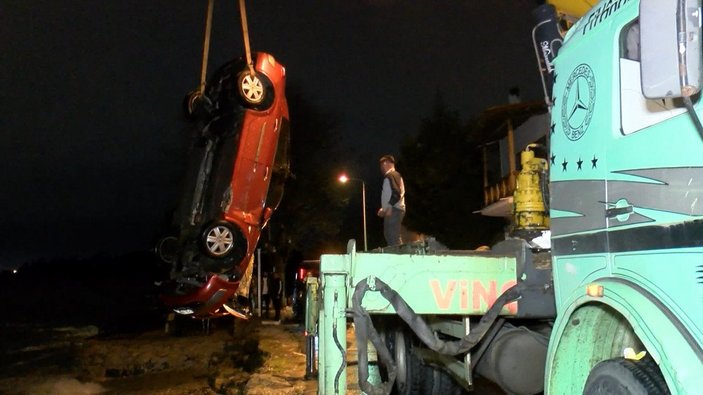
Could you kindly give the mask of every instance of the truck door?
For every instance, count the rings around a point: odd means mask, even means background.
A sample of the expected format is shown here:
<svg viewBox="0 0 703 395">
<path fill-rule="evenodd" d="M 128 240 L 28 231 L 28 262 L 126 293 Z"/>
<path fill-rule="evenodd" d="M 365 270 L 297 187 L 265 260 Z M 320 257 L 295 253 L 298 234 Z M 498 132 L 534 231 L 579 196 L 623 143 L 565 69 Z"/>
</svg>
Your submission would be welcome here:
<svg viewBox="0 0 703 395">
<path fill-rule="evenodd" d="M 571 31 L 554 62 L 557 72 L 553 95 L 552 121 L 550 135 L 551 146 L 550 159 L 550 216 L 552 236 L 552 247 L 558 310 L 574 291 L 580 292 L 582 284 L 597 279 L 607 271 L 607 223 L 605 215 L 607 195 L 607 147 L 612 136 L 613 112 L 612 96 L 609 88 L 612 84 L 612 33 L 605 24 L 586 24 Z"/>
<path fill-rule="evenodd" d="M 672 119 L 685 113 L 685 108 L 679 99 L 645 99 L 641 88 L 639 30 L 639 21 L 635 18 L 622 25 L 619 34 L 619 56 L 615 58 L 619 84 L 614 85 L 614 102 L 619 103 L 618 132 L 608 146 L 609 167 L 607 187 L 608 193 L 606 215 L 609 231 L 609 248 L 612 252 L 645 249 L 640 243 L 644 242 L 632 226 L 652 225 L 658 216 L 652 215 L 651 209 L 667 204 L 677 204 L 673 201 L 664 204 L 662 193 L 666 190 L 665 185 L 670 183 L 675 171 L 670 169 L 672 153 L 677 150 L 665 151 L 665 146 L 671 144 L 665 140 L 674 138 Z"/>
</svg>

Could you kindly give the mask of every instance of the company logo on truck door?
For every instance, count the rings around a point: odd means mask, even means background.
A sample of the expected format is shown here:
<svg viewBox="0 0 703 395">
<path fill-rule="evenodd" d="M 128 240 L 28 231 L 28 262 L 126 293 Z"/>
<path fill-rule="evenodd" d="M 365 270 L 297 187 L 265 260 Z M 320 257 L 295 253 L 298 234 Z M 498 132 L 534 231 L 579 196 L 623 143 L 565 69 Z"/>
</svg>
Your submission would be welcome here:
<svg viewBox="0 0 703 395">
<path fill-rule="evenodd" d="M 594 28 L 598 25 L 606 20 L 612 15 L 613 15 L 623 6 L 628 3 L 629 0 L 608 0 L 601 3 L 602 5 L 589 14 L 588 18 L 583 24 L 583 28 L 582 32 L 584 35 L 589 31 Z"/>
<path fill-rule="evenodd" d="M 516 280 L 510 280 L 503 283 L 498 292 L 498 284 L 496 280 L 485 281 L 464 279 L 460 280 L 450 280 L 443 286 L 439 279 L 430 279 L 429 283 L 436 305 L 439 310 L 456 310 L 457 308 L 462 311 L 485 311 L 493 305 L 500 294 L 516 284 Z M 507 311 L 511 314 L 517 314 L 517 303 L 513 302 L 506 305 L 503 311 Z"/>
<path fill-rule="evenodd" d="M 585 133 L 590 123 L 595 105 L 596 89 L 594 73 L 588 65 L 581 64 L 576 67 L 567 80 L 563 96 L 561 112 L 562 127 L 566 135 L 570 140 L 575 141 L 581 138 Z"/>
</svg>

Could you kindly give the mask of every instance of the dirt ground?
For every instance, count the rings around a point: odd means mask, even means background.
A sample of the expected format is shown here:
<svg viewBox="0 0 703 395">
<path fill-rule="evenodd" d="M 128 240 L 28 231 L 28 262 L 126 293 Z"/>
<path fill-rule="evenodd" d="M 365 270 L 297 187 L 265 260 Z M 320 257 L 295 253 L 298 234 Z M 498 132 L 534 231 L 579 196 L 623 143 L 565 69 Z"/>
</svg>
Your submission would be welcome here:
<svg viewBox="0 0 703 395">
<path fill-rule="evenodd" d="M 3 303 L 0 313 L 0 395 L 90 395 L 94 394 L 197 395 L 258 395 L 317 394 L 317 380 L 305 380 L 304 334 L 301 324 L 293 321 L 290 306 L 283 313 L 284 321 L 279 324 L 255 318 L 249 321 L 220 318 L 207 322 L 185 318 L 178 319 L 170 334 L 165 333 L 165 312 L 151 277 L 143 273 L 147 259 L 116 260 L 102 271 L 95 271 L 96 266 L 87 263 L 79 266 L 49 264 L 30 267 L 19 274 L 0 274 L 0 299 Z M 347 335 L 347 395 L 359 395 L 355 339 L 350 326 Z M 503 394 L 497 390 L 480 390 L 474 392 L 481 394 Z M 143 274 L 135 280 L 134 273 Z"/>
<path fill-rule="evenodd" d="M 247 322 L 227 317 L 204 321 L 181 317 L 170 327 L 172 334 L 165 333 L 166 310 L 159 299 L 160 290 L 155 281 L 163 276 L 151 253 L 142 252 L 120 257 L 97 257 L 85 260 L 39 261 L 22 266 L 17 273 L 0 271 L 0 394 L 19 395 L 158 394 L 316 394 L 316 381 L 305 381 L 304 337 L 301 326 L 293 320 L 290 306 L 284 310 L 282 324 L 255 318 Z"/>
<path fill-rule="evenodd" d="M 166 334 L 162 329 L 137 334 L 98 336 L 98 328 L 92 326 L 53 328 L 27 326 L 15 327 L 6 324 L 2 328 L 3 359 L 0 363 L 0 394 L 35 395 L 142 394 L 148 395 L 243 394 L 259 395 L 274 394 L 316 394 L 316 380 L 305 380 L 304 337 L 299 323 L 277 323 L 255 319 L 244 321 L 224 318 L 210 321 L 209 330 L 199 322 L 181 322 L 182 330 L 178 336 Z"/>
<path fill-rule="evenodd" d="M 3 324 L 0 328 L 0 394 L 17 395 L 91 395 L 95 394 L 136 395 L 317 395 L 317 377 L 306 378 L 303 326 L 288 319 L 280 323 L 257 319 L 246 321 L 224 318 L 210 321 L 209 329 L 203 322 L 188 319 L 175 322 L 180 329 L 175 334 L 167 334 L 163 329 L 127 334 L 101 335 L 97 326 L 67 327 L 47 327 Z M 360 395 L 356 358 L 356 344 L 352 327 L 347 328 L 347 395 Z M 497 395 L 504 393 L 494 385 L 480 380 L 475 383 L 474 393 Z"/>
</svg>

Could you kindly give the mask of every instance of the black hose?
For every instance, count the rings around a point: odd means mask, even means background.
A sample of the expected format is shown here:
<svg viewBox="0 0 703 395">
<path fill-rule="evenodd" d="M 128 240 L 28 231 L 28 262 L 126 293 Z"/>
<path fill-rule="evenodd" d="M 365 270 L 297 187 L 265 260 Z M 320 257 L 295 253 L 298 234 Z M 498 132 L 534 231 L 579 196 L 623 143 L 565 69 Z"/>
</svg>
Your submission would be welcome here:
<svg viewBox="0 0 703 395">
<path fill-rule="evenodd" d="M 479 362 L 493 340 L 497 335 L 500 330 L 504 325 L 506 319 L 499 318 L 493 327 L 488 331 L 484 337 L 485 341 L 472 353 L 470 366 L 472 371 Z"/>
<path fill-rule="evenodd" d="M 678 0 L 676 13 L 677 17 L 677 34 L 678 46 L 684 50 L 678 50 L 679 72 L 679 78 L 682 89 L 682 99 L 702 140 L 703 138 L 703 126 L 693 106 L 690 96 L 689 77 L 685 66 L 687 63 L 686 18 L 686 4 L 685 0 Z"/>
<path fill-rule="evenodd" d="M 544 209 L 546 214 L 549 214 L 550 205 L 548 191 L 549 190 L 548 171 L 543 171 L 539 174 L 540 188 L 540 192 L 542 197 Z"/>
<path fill-rule="evenodd" d="M 346 348 L 342 346 L 337 334 L 337 321 L 336 318 L 333 322 L 333 330 L 332 328 L 333 339 L 337 347 L 342 355 L 342 362 L 335 376 L 334 385 L 335 394 L 339 394 L 339 379 L 344 372 L 346 367 Z M 338 294 L 335 290 L 334 297 L 335 306 L 338 300 Z"/>
<path fill-rule="evenodd" d="M 396 366 L 387 347 L 381 340 L 374 326 L 368 313 L 362 306 L 363 297 L 370 288 L 367 278 L 357 283 L 352 299 L 352 306 L 350 310 L 353 315 L 356 332 L 357 346 L 359 357 L 359 386 L 366 394 L 390 394 L 396 375 Z M 445 341 L 437 338 L 434 333 L 421 316 L 417 315 L 398 293 L 378 278 L 374 278 L 375 284 L 375 290 L 380 292 L 383 297 L 391 303 L 397 313 L 410 327 L 413 331 L 427 347 L 438 353 L 452 356 L 466 353 L 479 343 L 485 334 L 494 323 L 504 305 L 520 298 L 523 291 L 528 287 L 521 281 L 504 292 L 489 309 L 472 332 L 459 340 Z M 386 366 L 388 373 L 388 381 L 383 383 L 379 386 L 375 386 L 368 382 L 367 340 L 372 342 L 382 363 Z"/>
<path fill-rule="evenodd" d="M 386 345 L 381 339 L 372 322 L 369 314 L 362 308 L 354 313 L 354 320 L 358 354 L 358 376 L 360 389 L 365 393 L 371 395 L 385 395 L 390 394 L 394 384 L 397 372 L 395 363 Z M 373 344 L 381 363 L 386 367 L 388 380 L 376 386 L 372 384 L 368 381 L 368 357 L 367 352 L 368 348 L 367 343 L 370 340 Z"/>
<path fill-rule="evenodd" d="M 693 106 L 692 100 L 688 96 L 684 96 L 683 99 L 686 108 L 691 117 L 692 120 L 702 140 L 703 140 L 703 126 L 701 123 L 700 119 Z"/>
</svg>

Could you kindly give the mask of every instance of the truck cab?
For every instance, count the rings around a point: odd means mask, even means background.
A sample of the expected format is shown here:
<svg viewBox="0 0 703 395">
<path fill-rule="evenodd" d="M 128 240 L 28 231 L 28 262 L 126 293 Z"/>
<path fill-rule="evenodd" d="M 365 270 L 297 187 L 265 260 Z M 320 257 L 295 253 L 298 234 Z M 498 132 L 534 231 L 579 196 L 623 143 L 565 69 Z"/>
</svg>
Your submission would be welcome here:
<svg viewBox="0 0 703 395">
<path fill-rule="evenodd" d="M 691 307 L 703 299 L 702 263 L 703 207 L 703 142 L 695 124 L 695 117 L 675 92 L 666 95 L 648 96 L 644 72 L 660 59 L 643 51 L 652 50 L 650 40 L 666 26 L 664 21 L 646 21 L 648 1 L 600 1 L 568 29 L 554 65 L 550 137 L 550 214 L 552 238 L 552 254 L 557 314 L 547 365 L 546 390 L 551 393 L 574 393 L 583 388 L 590 375 L 604 375 L 594 362 L 613 360 L 605 369 L 620 369 L 623 349 L 638 343 L 659 367 L 671 393 L 695 393 L 700 386 L 703 357 L 703 309 Z M 675 32 L 671 32 L 668 47 L 677 48 Z M 698 93 L 691 98 L 697 113 L 700 105 Z M 689 35 L 700 35 L 699 26 L 690 30 Z M 622 339 L 612 335 L 614 327 L 622 334 Z M 696 36 L 690 47 L 701 44 Z M 667 9 L 675 14 L 675 6 Z M 658 18 L 667 19 L 664 12 Z"/>
<path fill-rule="evenodd" d="M 433 250 L 430 245 L 406 245 L 393 249 L 358 253 L 352 240 L 346 254 L 321 256 L 321 282 L 309 281 L 306 333 L 320 338 L 319 393 L 344 393 L 346 382 L 346 323 L 353 317 L 358 352 L 359 388 L 366 393 L 438 394 L 480 391 L 479 383 L 486 378 L 512 394 L 698 394 L 703 385 L 703 128 L 700 121 L 701 0 L 556 0 L 558 12 L 549 3 L 537 9 L 539 19 L 533 35 L 545 93 L 546 111 L 523 104 L 490 109 L 484 113 L 487 135 L 502 127 L 502 131 L 483 142 L 484 164 L 494 167 L 484 174 L 485 205 L 481 213 L 511 218 L 505 240 L 484 251 Z M 519 111 L 528 111 L 543 123 L 541 133 L 522 134 L 529 124 Z M 490 151 L 500 153 L 499 161 L 491 161 Z M 547 148 L 537 156 L 538 144 Z"/>
</svg>

